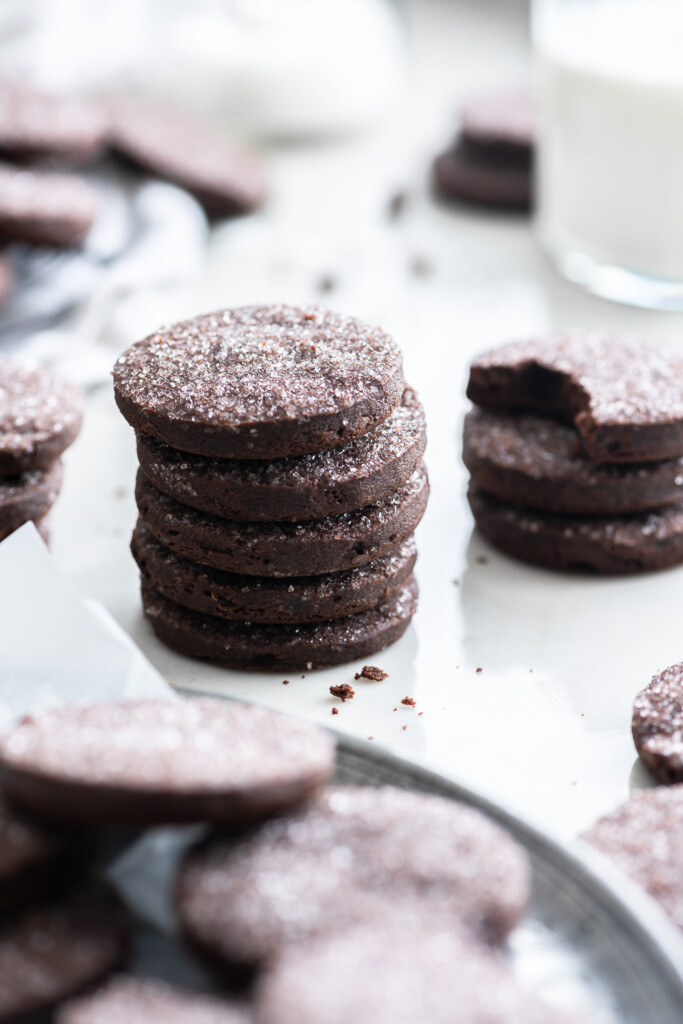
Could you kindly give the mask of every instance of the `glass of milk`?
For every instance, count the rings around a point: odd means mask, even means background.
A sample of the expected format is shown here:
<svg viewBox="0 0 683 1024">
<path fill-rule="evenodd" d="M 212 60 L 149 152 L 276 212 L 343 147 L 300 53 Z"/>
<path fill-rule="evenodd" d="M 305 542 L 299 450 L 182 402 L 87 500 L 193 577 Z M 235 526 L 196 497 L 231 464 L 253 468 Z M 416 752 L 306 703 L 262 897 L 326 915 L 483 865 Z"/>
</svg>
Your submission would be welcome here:
<svg viewBox="0 0 683 1024">
<path fill-rule="evenodd" d="M 637 305 L 683 310 L 683 0 L 534 0 L 533 31 L 538 70 L 539 128 L 537 191 L 537 227 L 541 242 L 561 273 L 602 296 Z"/>
</svg>

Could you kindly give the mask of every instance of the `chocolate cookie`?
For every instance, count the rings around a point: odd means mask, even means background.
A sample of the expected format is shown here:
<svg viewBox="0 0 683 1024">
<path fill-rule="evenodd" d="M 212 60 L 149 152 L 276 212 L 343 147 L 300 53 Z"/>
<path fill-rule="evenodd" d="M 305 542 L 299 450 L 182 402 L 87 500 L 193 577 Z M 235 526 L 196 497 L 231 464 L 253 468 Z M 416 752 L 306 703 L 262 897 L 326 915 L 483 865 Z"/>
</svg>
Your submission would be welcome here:
<svg viewBox="0 0 683 1024">
<path fill-rule="evenodd" d="M 50 518 L 49 515 L 39 520 L 35 521 L 34 524 L 40 536 L 48 547 L 49 546 L 50 538 Z M 0 542 L 4 540 L 18 529 L 20 527 L 12 527 L 5 530 L 0 529 Z"/>
<path fill-rule="evenodd" d="M 79 993 L 88 986 L 101 980 L 121 961 L 125 951 L 127 936 L 127 924 L 123 908 L 110 890 L 98 888 L 66 897 L 57 902 L 26 911 L 21 917 L 6 923 L 0 931 L 0 1023 L 9 1024 L 37 1019 L 30 1014 L 47 1011 L 58 1003 Z"/>
<path fill-rule="evenodd" d="M 426 444 L 424 412 L 414 391 L 408 388 L 404 392 L 401 403 L 385 421 L 363 436 L 342 447 L 309 455 L 271 460 L 229 460 L 192 456 L 147 437 L 138 436 L 137 449 L 141 467 L 147 477 L 157 488 L 186 505 L 232 519 L 246 521 L 299 521 L 341 514 L 369 505 L 396 490 L 410 477 L 420 463 Z"/>
<path fill-rule="evenodd" d="M 493 95 L 484 95 L 470 98 L 463 107 L 461 134 L 473 155 L 495 159 L 506 165 L 515 160 L 522 166 L 530 168 L 536 133 L 536 108 L 533 95 L 519 91 Z"/>
<path fill-rule="evenodd" d="M 638 694 L 633 705 L 632 732 L 636 748 L 641 760 L 656 780 L 664 784 L 683 782 L 683 662 L 669 667 L 654 676 L 649 685 Z"/>
<path fill-rule="evenodd" d="M 637 791 L 612 813 L 599 819 L 582 837 L 609 857 L 627 874 L 656 900 L 677 926 L 683 929 L 683 876 L 681 872 L 683 857 L 683 786 L 677 785 Z"/>
<path fill-rule="evenodd" d="M 209 699 L 119 701 L 87 706 L 69 705 L 41 710 L 22 719 L 0 742 L 0 788 L 8 801 L 44 820 L 68 823 L 142 825 L 204 821 L 231 822 L 258 819 L 296 804 L 315 794 L 334 769 L 334 743 L 326 733 L 308 724 L 263 709 Z"/>
<path fill-rule="evenodd" d="M 456 146 L 436 157 L 433 166 L 434 182 L 439 193 L 446 198 L 491 208 L 524 211 L 528 211 L 532 204 L 532 179 L 529 169 L 493 165 L 471 156 L 461 139 Z"/>
<path fill-rule="evenodd" d="M 467 395 L 476 404 L 489 409 L 524 409 L 547 415 L 574 425 L 578 431 L 587 457 L 597 462 L 647 462 L 683 456 L 683 358 L 674 353 L 614 335 L 577 332 L 541 339 L 512 343 L 478 358 L 471 366 Z"/>
<path fill-rule="evenodd" d="M 162 1024 L 249 1024 L 253 1015 L 246 1006 L 196 992 L 184 992 L 158 980 L 119 976 L 98 991 L 62 1006 L 55 1015 L 55 1024 Z"/>
<path fill-rule="evenodd" d="M 229 620 L 269 623 L 299 624 L 336 619 L 373 608 L 396 597 L 412 572 L 417 556 L 412 538 L 383 556 L 363 566 L 340 572 L 309 577 L 271 578 L 237 575 L 209 569 L 176 555 L 159 543 L 139 520 L 133 535 L 131 549 L 143 579 L 154 591 L 187 608 Z"/>
<path fill-rule="evenodd" d="M 53 376 L 44 370 L 29 367 L 0 357 L 0 476 L 8 477 L 38 470 L 47 470 L 74 440 L 80 428 L 83 402 L 81 392 L 74 386 Z"/>
<path fill-rule="evenodd" d="M 44 92 L 29 83 L 5 79 L 0 82 L 0 154 L 14 159 L 25 160 L 52 158 L 62 159 L 71 163 L 80 163 L 93 160 L 103 152 L 109 128 L 108 118 L 101 104 L 77 97 Z"/>
<path fill-rule="evenodd" d="M 5 914 L 56 891 L 63 887 L 65 879 L 69 873 L 69 862 L 76 862 L 78 858 L 66 839 L 28 819 L 21 817 L 8 807 L 0 804 L 0 913 Z"/>
<path fill-rule="evenodd" d="M 111 130 L 111 143 L 115 151 L 153 175 L 170 181 L 191 192 L 212 216 L 226 216 L 247 212 L 261 205 L 267 196 L 262 168 L 256 158 L 232 144 L 210 124 L 188 114 L 159 104 L 132 98 L 118 98 L 110 102 Z"/>
<path fill-rule="evenodd" d="M 292 948 L 285 948 L 271 970 L 267 971 L 256 990 L 257 1019 L 263 1024 L 412 1024 L 523 1024 L 571 1024 L 570 1018 L 519 986 L 511 970 L 500 957 L 448 929 L 431 926 L 430 920 L 415 913 L 412 919 L 397 920 L 390 906 L 383 918 Z"/>
<path fill-rule="evenodd" d="M 389 787 L 330 789 L 295 815 L 270 821 L 257 832 L 236 841 L 216 839 L 190 853 L 179 875 L 177 903 L 183 928 L 193 943 L 230 964 L 257 965 L 269 960 L 285 946 L 345 928 L 356 921 L 379 920 L 388 909 L 418 900 L 438 911 L 454 926 L 466 928 L 485 941 L 502 941 L 517 922 L 529 898 L 529 866 L 524 852 L 499 828 L 474 809 L 434 796 Z"/>
<path fill-rule="evenodd" d="M 579 436 L 573 427 L 534 414 L 512 413 L 474 409 L 465 417 L 463 459 L 477 487 L 502 500 L 538 509 L 565 514 L 620 516 L 683 502 L 683 457 L 659 462 L 635 464 L 598 464 L 585 457 Z"/>
<path fill-rule="evenodd" d="M 157 540 L 175 553 L 195 563 L 238 574 L 268 576 L 306 576 L 341 571 L 363 565 L 388 553 L 413 533 L 425 511 L 429 490 L 426 471 L 422 465 L 403 486 L 384 499 L 362 509 L 337 516 L 300 523 L 238 523 L 189 508 L 157 490 L 140 471 L 136 483 L 136 503 L 143 523 Z"/>
<path fill-rule="evenodd" d="M 49 469 L 32 471 L 16 477 L 0 478 L 0 536 L 5 536 L 26 522 L 43 519 L 54 503 L 60 490 L 62 479 L 62 464 L 58 459 Z"/>
<path fill-rule="evenodd" d="M 626 573 L 651 571 L 670 567 L 683 562 L 683 504 L 633 516 L 613 517 L 571 517 L 536 511 L 500 501 L 471 485 L 467 496 L 479 531 L 491 544 L 508 554 L 522 560 L 556 569 L 588 569 L 603 573 Z"/>
<path fill-rule="evenodd" d="M 345 445 L 387 418 L 400 401 L 404 390 L 401 353 L 389 335 L 356 319 L 338 315 L 319 307 L 270 306 L 231 309 L 174 325 L 132 346 L 120 357 L 114 369 L 115 396 L 121 412 L 137 432 L 187 452 L 224 458 L 269 459 L 308 454 Z"/>
<path fill-rule="evenodd" d="M 319 669 L 349 662 L 377 652 L 394 643 L 405 633 L 416 610 L 418 591 L 415 579 L 411 576 L 400 591 L 372 609 L 331 621 L 300 625 L 262 624 L 229 621 L 187 609 L 155 592 L 143 581 L 142 598 L 144 611 L 158 639 L 174 650 L 189 657 L 205 659 L 232 669 L 269 671 L 280 670 L 289 671 Z"/>
<path fill-rule="evenodd" d="M 73 247 L 83 242 L 93 223 L 97 208 L 97 193 L 87 181 L 68 175 L 42 171 L 31 171 L 8 164 L 0 164 L 0 241 L 18 241 L 59 248 Z"/>
</svg>

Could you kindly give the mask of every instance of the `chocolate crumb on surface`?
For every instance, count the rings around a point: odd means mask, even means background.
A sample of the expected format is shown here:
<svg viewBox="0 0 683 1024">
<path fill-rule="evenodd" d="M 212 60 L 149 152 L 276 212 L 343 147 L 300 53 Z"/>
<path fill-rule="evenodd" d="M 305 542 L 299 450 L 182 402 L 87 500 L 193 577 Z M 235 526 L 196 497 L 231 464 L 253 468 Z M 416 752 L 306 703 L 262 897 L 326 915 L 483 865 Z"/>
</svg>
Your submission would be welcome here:
<svg viewBox="0 0 683 1024">
<path fill-rule="evenodd" d="M 404 190 L 400 190 L 393 195 L 389 201 L 387 209 L 388 218 L 394 221 L 399 219 L 404 212 L 409 202 L 409 194 Z"/>
<path fill-rule="evenodd" d="M 375 681 L 382 681 L 390 676 L 385 672 L 376 666 L 364 665 L 360 673 L 356 673 L 353 677 L 357 680 L 363 678 Z"/>
<path fill-rule="evenodd" d="M 334 715 L 338 715 L 339 712 L 337 707 L 333 707 L 330 712 Z"/>
<path fill-rule="evenodd" d="M 282 683 L 284 685 L 289 685 L 290 681 L 288 680 L 283 680 Z"/>
<path fill-rule="evenodd" d="M 355 692 L 351 685 L 347 683 L 342 684 L 334 685 L 330 686 L 329 690 L 332 695 L 339 698 L 342 702 L 354 698 Z"/>
<path fill-rule="evenodd" d="M 477 675 L 483 671 L 483 668 L 481 667 L 477 667 L 476 670 Z"/>
<path fill-rule="evenodd" d="M 401 704 L 404 705 L 414 707 L 416 706 L 416 701 L 411 697 L 406 696 L 401 700 Z"/>
</svg>

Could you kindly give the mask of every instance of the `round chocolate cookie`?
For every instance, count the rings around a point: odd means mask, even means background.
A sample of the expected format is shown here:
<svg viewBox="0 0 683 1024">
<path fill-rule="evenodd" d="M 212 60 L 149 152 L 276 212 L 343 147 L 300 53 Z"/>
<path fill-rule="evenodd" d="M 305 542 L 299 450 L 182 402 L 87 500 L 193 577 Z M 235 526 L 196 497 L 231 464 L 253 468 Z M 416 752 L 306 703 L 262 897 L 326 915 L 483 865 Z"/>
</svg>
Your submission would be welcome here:
<svg viewBox="0 0 683 1024">
<path fill-rule="evenodd" d="M 598 820 L 582 837 L 609 857 L 627 874 L 653 897 L 679 928 L 683 929 L 683 875 L 680 870 L 683 859 L 683 786 L 676 785 L 637 791 L 614 811 Z"/>
<path fill-rule="evenodd" d="M 62 483 L 62 461 L 56 460 L 48 470 L 38 470 L 25 473 L 17 477 L 0 477 L 0 535 L 5 535 L 15 530 L 25 522 L 40 520 L 47 514 L 57 498 Z"/>
<path fill-rule="evenodd" d="M 64 897 L 58 902 L 25 911 L 22 916 L 6 923 L 0 930 L 0 1023 L 5 1024 L 39 1019 L 30 1015 L 46 1012 L 63 1000 L 78 994 L 87 987 L 101 980 L 122 960 L 126 947 L 128 930 L 126 916 L 121 905 L 110 890 L 98 887 Z"/>
<path fill-rule="evenodd" d="M 467 395 L 475 404 L 490 409 L 523 409 L 547 415 L 576 426 L 587 457 L 595 462 L 644 462 L 675 458 L 683 455 L 683 357 L 672 351 L 654 348 L 636 340 L 602 333 L 577 332 L 509 344 L 480 357 L 471 365 Z"/>
<path fill-rule="evenodd" d="M 94 221 L 97 208 L 97 193 L 89 183 L 72 175 L 41 171 L 31 171 L 8 164 L 0 164 L 0 241 L 18 241 L 59 248 L 76 246 L 83 242 Z"/>
<path fill-rule="evenodd" d="M 455 147 L 437 156 L 433 165 L 434 180 L 438 191 L 444 197 L 495 209 L 528 211 L 532 204 L 532 180 L 530 170 L 496 163 L 491 164 L 482 159 L 472 156 L 461 138 Z"/>
<path fill-rule="evenodd" d="M 308 577 L 270 578 L 236 575 L 210 569 L 182 558 L 160 544 L 139 520 L 133 535 L 131 549 L 144 581 L 156 592 L 187 608 L 229 620 L 269 623 L 298 624 L 336 619 L 373 608 L 396 597 L 412 572 L 417 556 L 414 541 L 409 539 L 385 555 L 363 566 L 335 573 Z"/>
<path fill-rule="evenodd" d="M 529 167 L 536 134 L 536 111 L 534 99 L 530 93 L 517 92 L 471 97 L 462 109 L 462 136 L 471 147 L 475 147 L 478 154 L 492 158 L 498 156 L 501 161 L 517 158 Z"/>
<path fill-rule="evenodd" d="M 37 470 L 47 470 L 74 440 L 80 428 L 83 401 L 81 392 L 74 386 L 53 376 L 44 370 L 29 367 L 0 357 L 0 476 L 9 477 Z"/>
<path fill-rule="evenodd" d="M 620 516 L 650 510 L 683 501 L 683 457 L 650 463 L 596 464 L 584 455 L 579 435 L 573 427 L 532 414 L 503 412 L 475 409 L 465 417 L 463 459 L 476 486 L 502 500 L 538 509 L 565 514 Z"/>
<path fill-rule="evenodd" d="M 363 565 L 390 552 L 414 532 L 425 511 L 429 489 L 425 468 L 421 466 L 405 484 L 391 495 L 362 509 L 337 516 L 299 523 L 238 523 L 189 508 L 157 490 L 140 471 L 136 482 L 136 500 L 141 520 L 156 539 L 175 553 L 195 563 L 238 574 L 283 577 L 315 575 L 340 571 Z"/>
<path fill-rule="evenodd" d="M 581 570 L 587 569 L 609 574 L 654 571 L 683 563 L 683 504 L 637 515 L 618 517 L 572 517 L 537 511 L 503 502 L 471 485 L 467 495 L 479 532 L 493 545 L 512 557 L 554 569 Z"/>
<path fill-rule="evenodd" d="M 247 212 L 261 205 L 266 199 L 266 187 L 262 168 L 256 158 L 232 144 L 210 124 L 187 113 L 158 104 L 133 98 L 118 98 L 110 102 L 111 128 L 111 144 L 116 152 L 155 176 L 171 181 L 194 195 L 210 215 L 220 217 Z"/>
<path fill-rule="evenodd" d="M 55 1016 L 55 1024 L 250 1024 L 253 1018 L 247 1006 L 199 993 L 182 991 L 158 980 L 119 976 L 112 980 L 102 989 L 60 1007 Z"/>
<path fill-rule="evenodd" d="M 519 986 L 512 971 L 498 955 L 415 913 L 412 917 L 395 920 L 393 908 L 388 906 L 382 918 L 293 947 L 285 948 L 257 986 L 256 1009 L 259 1024 L 414 1024 L 569 1024 L 571 1019 Z"/>
<path fill-rule="evenodd" d="M 15 159 L 26 160 L 50 158 L 67 160 L 71 163 L 80 163 L 93 160 L 103 152 L 109 127 L 108 118 L 102 105 L 78 97 L 44 92 L 27 82 L 3 79 L 0 83 L 0 154 Z"/>
<path fill-rule="evenodd" d="M 143 581 L 142 598 L 144 611 L 158 639 L 174 650 L 189 657 L 204 659 L 232 669 L 270 671 L 280 670 L 289 671 L 319 669 L 345 663 L 374 654 L 397 641 L 405 632 L 417 607 L 418 588 L 414 577 L 410 576 L 404 586 L 373 609 L 330 621 L 298 625 L 262 624 L 229 621 L 185 608 L 155 592 Z"/>
<path fill-rule="evenodd" d="M 74 851 L 64 837 L 18 815 L 8 807 L 0 804 L 0 913 L 5 913 L 42 898 L 61 889 L 69 872 L 69 865 L 78 861 Z"/>
<path fill-rule="evenodd" d="M 204 698 L 183 700 L 170 698 L 85 705 L 68 705 L 39 711 L 22 719 L 0 742 L 0 789 L 10 803 L 45 820 L 72 824 L 143 825 L 203 821 L 238 822 L 261 818 L 310 798 L 330 776 L 334 763 L 334 742 L 323 730 L 264 709 Z"/>
<path fill-rule="evenodd" d="M 639 693 L 634 701 L 632 723 L 632 734 L 639 757 L 656 780 L 664 784 L 683 782 L 683 663 L 678 663 L 655 675 L 648 686 Z"/>
<path fill-rule="evenodd" d="M 138 436 L 137 448 L 141 469 L 157 488 L 186 505 L 235 520 L 272 522 L 317 519 L 358 509 L 377 501 L 399 488 L 414 472 L 422 459 L 426 443 L 424 411 L 414 391 L 408 388 L 404 391 L 401 403 L 386 420 L 363 436 L 342 447 L 305 456 L 269 460 L 228 460 L 189 455 L 148 437 Z"/>
<path fill-rule="evenodd" d="M 114 369 L 115 396 L 121 412 L 137 432 L 187 452 L 223 458 L 270 459 L 308 454 L 345 445 L 383 421 L 400 402 L 404 389 L 401 353 L 394 341 L 380 329 L 318 307 L 274 305 L 227 310 L 174 325 L 132 346 L 119 358 Z"/>
<path fill-rule="evenodd" d="M 442 924 L 465 928 L 487 942 L 501 942 L 521 917 L 529 896 L 529 867 L 525 853 L 498 827 L 475 810 L 443 798 L 390 787 L 329 788 L 317 800 L 291 816 L 270 821 L 253 834 L 237 840 L 213 839 L 189 853 L 179 876 L 177 900 L 182 926 L 192 942 L 212 955 L 231 964 L 258 965 L 272 958 L 285 946 L 345 928 L 354 922 L 379 920 L 390 907 L 412 906 L 417 902 L 442 916 Z"/>
</svg>

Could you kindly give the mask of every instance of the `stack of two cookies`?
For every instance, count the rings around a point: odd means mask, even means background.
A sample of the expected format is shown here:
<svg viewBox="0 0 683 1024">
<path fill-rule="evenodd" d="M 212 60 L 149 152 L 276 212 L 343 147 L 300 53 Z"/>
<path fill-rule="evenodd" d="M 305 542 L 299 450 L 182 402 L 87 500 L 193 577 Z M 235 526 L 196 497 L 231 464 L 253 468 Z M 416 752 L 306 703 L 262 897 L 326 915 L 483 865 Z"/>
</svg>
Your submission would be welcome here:
<svg viewBox="0 0 683 1024">
<path fill-rule="evenodd" d="M 605 573 L 649 571 L 683 563 L 683 359 L 675 353 L 654 349 L 642 343 L 609 335 L 572 334 L 543 340 L 511 344 L 475 360 L 471 368 L 467 396 L 478 406 L 465 418 L 463 459 L 471 474 L 469 500 L 480 534 L 500 549 L 523 560 L 559 569 L 586 568 Z"/>
<path fill-rule="evenodd" d="M 0 358 L 0 541 L 29 521 L 34 522 L 47 541 L 47 516 L 59 493 L 62 481 L 62 465 L 60 457 L 77 436 L 81 424 L 82 408 L 82 395 L 76 387 L 42 370 Z"/>
<path fill-rule="evenodd" d="M 404 383 L 400 350 L 384 331 L 319 308 L 271 306 L 229 310 L 170 327 L 131 347 L 118 361 L 114 371 L 116 400 L 124 416 L 136 430 L 140 466 L 136 489 L 139 518 L 131 547 L 141 572 L 144 610 L 158 638 L 175 650 L 233 668 L 293 670 L 329 666 L 375 653 L 403 635 L 416 608 L 414 531 L 426 507 L 428 485 L 422 459 L 426 441 L 423 411 L 416 396 Z"/>
</svg>

